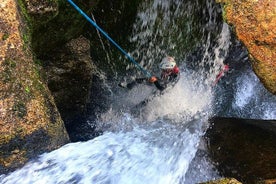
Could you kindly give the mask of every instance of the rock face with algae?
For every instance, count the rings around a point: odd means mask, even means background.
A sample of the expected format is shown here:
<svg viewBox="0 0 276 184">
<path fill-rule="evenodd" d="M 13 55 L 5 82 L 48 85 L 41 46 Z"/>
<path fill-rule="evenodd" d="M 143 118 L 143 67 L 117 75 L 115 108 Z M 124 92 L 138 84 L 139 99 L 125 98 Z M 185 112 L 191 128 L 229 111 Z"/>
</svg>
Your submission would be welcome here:
<svg viewBox="0 0 276 184">
<path fill-rule="evenodd" d="M 87 105 L 90 100 L 90 94 L 92 82 L 92 78 L 95 68 L 95 67 L 91 61 L 90 54 L 90 44 L 89 40 L 82 36 L 71 40 L 64 46 L 54 52 L 51 58 L 45 62 L 44 71 L 45 69 L 49 88 L 53 95 L 57 106 L 62 118 L 66 125 L 70 124 L 70 120 L 74 119 L 74 118 L 81 114 L 85 114 L 87 110 Z"/>
<path fill-rule="evenodd" d="M 244 44 L 247 48 L 249 52 L 252 63 L 253 68 L 255 72 L 260 79 L 268 90 L 274 94 L 276 94 L 276 0 L 218 0 L 216 1 L 224 4 L 224 18 L 229 24 L 233 26 L 237 36 Z"/>
<path fill-rule="evenodd" d="M 233 178 L 222 178 L 220 179 L 211 181 L 200 183 L 198 184 L 243 184 L 237 180 Z"/>
<path fill-rule="evenodd" d="M 55 149 L 68 142 L 69 140 L 63 123 L 48 89 L 41 78 L 39 68 L 35 63 L 32 53 L 29 48 L 28 41 L 28 34 L 21 30 L 24 30 L 23 21 L 20 17 L 16 0 L 2 0 L 0 6 L 0 174 L 8 172 L 24 164 L 27 160 L 43 152 Z"/>
</svg>

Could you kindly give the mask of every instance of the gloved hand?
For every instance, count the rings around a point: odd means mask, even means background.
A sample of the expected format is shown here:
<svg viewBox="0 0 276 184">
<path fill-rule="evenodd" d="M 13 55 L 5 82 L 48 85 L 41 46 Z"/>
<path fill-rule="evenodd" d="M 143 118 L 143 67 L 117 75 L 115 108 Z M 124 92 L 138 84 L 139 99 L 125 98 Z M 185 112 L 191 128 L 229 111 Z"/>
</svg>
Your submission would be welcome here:
<svg viewBox="0 0 276 184">
<path fill-rule="evenodd" d="M 151 83 L 153 83 L 157 81 L 158 80 L 157 77 L 153 76 L 151 76 L 148 81 Z"/>
<path fill-rule="evenodd" d="M 139 84 L 147 80 L 145 79 L 147 78 L 139 78 L 135 79 L 138 84 L 139 82 Z"/>
</svg>

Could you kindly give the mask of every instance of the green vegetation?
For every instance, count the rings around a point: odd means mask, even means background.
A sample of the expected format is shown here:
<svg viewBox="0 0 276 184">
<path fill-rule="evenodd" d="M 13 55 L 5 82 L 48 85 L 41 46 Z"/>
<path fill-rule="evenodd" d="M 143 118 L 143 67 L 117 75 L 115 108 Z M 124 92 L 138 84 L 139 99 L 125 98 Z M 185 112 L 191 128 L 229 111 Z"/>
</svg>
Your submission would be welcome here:
<svg viewBox="0 0 276 184">
<path fill-rule="evenodd" d="M 2 41 L 4 41 L 8 39 L 9 35 L 8 33 L 4 33 L 4 35 L 2 37 Z"/>
<path fill-rule="evenodd" d="M 15 103 L 12 109 L 13 109 L 13 110 L 16 114 L 18 117 L 23 118 L 27 113 L 27 109 L 25 103 L 20 101 L 20 102 Z"/>
<path fill-rule="evenodd" d="M 14 74 L 13 70 L 16 66 L 16 62 L 12 59 L 8 58 L 7 59 L 6 58 L 2 64 L 3 67 L 4 65 L 4 72 L 2 72 L 0 76 L 1 76 L 2 79 L 3 77 L 3 82 L 5 83 L 12 82 L 10 81 L 14 80 L 14 75 L 12 74 Z"/>
<path fill-rule="evenodd" d="M 7 60 L 4 60 L 3 64 L 7 67 L 15 68 L 16 66 L 16 61 L 13 60 L 9 58 L 5 59 Z"/>
<path fill-rule="evenodd" d="M 6 68 L 5 69 L 3 73 L 2 72 L 0 76 L 1 76 L 2 79 L 3 77 L 3 82 L 6 83 L 10 82 L 11 80 L 12 82 L 12 74 L 11 70 L 10 70 Z"/>
<path fill-rule="evenodd" d="M 25 0 L 19 0 L 17 1 L 20 9 L 20 13 L 22 14 L 24 18 L 26 23 L 27 23 L 27 27 L 32 27 L 33 20 L 32 20 L 30 15 L 29 17 L 29 15 L 26 8 Z"/>
<path fill-rule="evenodd" d="M 29 86 L 26 86 L 25 88 L 25 92 L 29 94 L 30 92 L 30 90 Z"/>
<path fill-rule="evenodd" d="M 225 8 L 226 10 L 227 5 L 224 4 L 222 9 L 222 13 L 223 21 L 226 22 L 227 22 L 226 13 Z"/>
</svg>

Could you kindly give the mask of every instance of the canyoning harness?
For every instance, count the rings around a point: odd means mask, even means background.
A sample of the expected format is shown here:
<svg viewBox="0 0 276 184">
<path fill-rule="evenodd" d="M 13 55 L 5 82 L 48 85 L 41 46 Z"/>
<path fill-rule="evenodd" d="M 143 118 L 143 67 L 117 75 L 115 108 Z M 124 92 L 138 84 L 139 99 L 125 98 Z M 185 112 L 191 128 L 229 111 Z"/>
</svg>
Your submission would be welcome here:
<svg viewBox="0 0 276 184">
<path fill-rule="evenodd" d="M 67 0 L 83 17 L 99 31 L 116 47 L 133 63 L 136 67 L 142 71 L 145 76 L 147 76 L 147 78 L 151 78 L 152 77 L 151 73 L 146 70 L 139 64 L 135 61 L 133 57 L 132 57 L 123 49 L 109 36 L 108 35 L 106 32 L 102 29 L 89 17 L 71 0 Z"/>
</svg>

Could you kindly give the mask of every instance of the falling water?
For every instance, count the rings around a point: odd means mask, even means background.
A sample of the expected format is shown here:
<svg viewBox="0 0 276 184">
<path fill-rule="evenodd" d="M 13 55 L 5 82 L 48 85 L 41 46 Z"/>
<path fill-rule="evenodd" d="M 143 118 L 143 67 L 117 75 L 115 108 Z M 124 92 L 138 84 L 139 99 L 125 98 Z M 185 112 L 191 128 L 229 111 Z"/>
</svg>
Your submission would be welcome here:
<svg viewBox="0 0 276 184">
<path fill-rule="evenodd" d="M 229 55 L 230 33 L 228 25 L 217 26 L 218 6 L 212 1 L 206 1 L 203 11 L 199 1 L 169 0 L 155 0 L 142 3 L 133 30 L 133 34 L 130 40 L 136 44 L 136 49 L 131 53 L 148 69 L 153 69 L 164 55 L 172 55 L 176 57 L 181 69 L 181 78 L 174 88 L 167 91 L 163 95 L 150 98 L 147 104 L 140 106 L 142 101 L 149 98 L 154 90 L 152 86 L 140 85 L 129 91 L 115 89 L 112 101 L 108 110 L 99 114 L 96 122 L 97 128 L 103 132 L 100 136 L 85 142 L 71 143 L 49 153 L 44 153 L 18 170 L 7 175 L 0 176 L 0 184 L 48 183 L 129 183 L 133 184 L 138 183 L 175 183 L 191 184 L 220 177 L 208 159 L 205 155 L 195 154 L 200 150 L 205 151 L 201 139 L 208 125 L 208 119 L 214 115 L 214 98 L 212 82 L 223 65 L 224 59 Z M 245 87 L 234 89 L 235 97 L 232 103 L 234 109 L 244 109 L 253 99 L 251 91 L 256 88 L 255 82 L 244 85 L 247 79 L 237 78 L 237 85 Z M 195 57 L 199 67 L 195 70 L 190 68 L 189 54 L 198 50 L 203 51 Z M 195 28 L 194 12 L 201 12 L 206 19 L 199 28 Z M 275 110 L 262 112 L 264 116 L 275 118 Z M 275 109 L 275 103 L 261 102 L 263 106 L 270 106 Z M 211 34 L 217 28 L 218 35 Z M 189 35 L 193 35 L 193 43 Z M 127 70 L 133 67 L 128 65 Z M 264 89 L 258 92 L 263 93 Z"/>
<path fill-rule="evenodd" d="M 107 132 L 91 141 L 68 144 L 57 150 L 50 153 L 46 153 L 40 156 L 38 160 L 28 163 L 26 166 L 3 179 L 1 183 L 23 184 L 28 183 L 50 184 L 61 183 L 155 183 L 178 183 L 185 180 L 183 174 L 188 168 L 189 164 L 193 157 L 197 146 L 197 141 L 200 134 L 195 126 L 194 133 L 187 129 L 179 129 L 163 122 L 154 122 L 151 126 L 139 127 L 134 127 L 130 132 Z M 130 117 L 123 117 L 128 121 L 132 121 Z"/>
<path fill-rule="evenodd" d="M 251 69 L 242 70 L 240 74 L 232 78 L 232 83 L 222 86 L 223 87 L 217 91 L 223 94 L 217 99 L 221 102 L 217 105 L 222 107 L 223 113 L 219 112 L 220 116 L 231 117 L 243 118 L 248 119 L 256 119 L 271 120 L 276 119 L 276 96 L 268 92 L 261 83 L 260 81 L 254 73 Z M 223 100 L 227 107 L 227 108 L 223 107 Z"/>
</svg>

